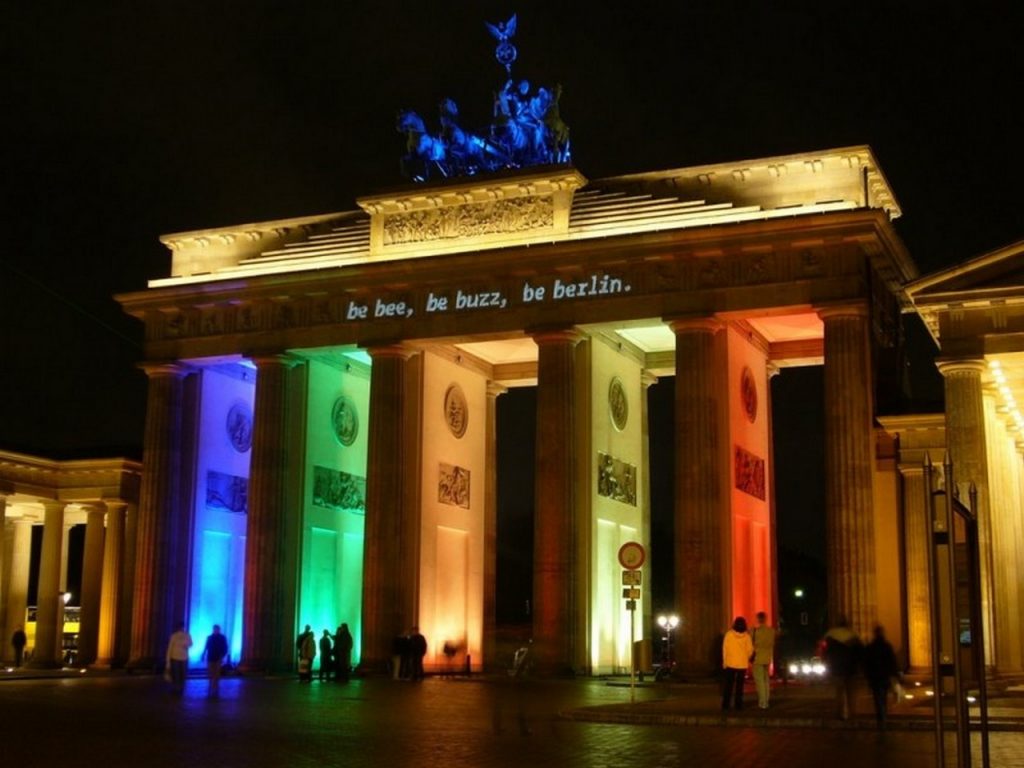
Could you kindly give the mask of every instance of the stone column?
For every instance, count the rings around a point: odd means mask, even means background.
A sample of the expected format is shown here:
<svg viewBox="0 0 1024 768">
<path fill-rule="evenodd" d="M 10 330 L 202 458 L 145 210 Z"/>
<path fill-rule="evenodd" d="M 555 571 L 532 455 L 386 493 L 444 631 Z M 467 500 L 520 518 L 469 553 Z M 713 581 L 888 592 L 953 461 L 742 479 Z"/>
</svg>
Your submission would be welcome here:
<svg viewBox="0 0 1024 768">
<path fill-rule="evenodd" d="M 289 663 L 281 657 L 282 622 L 290 623 L 292 619 L 281 615 L 284 598 L 281 580 L 282 540 L 286 516 L 300 514 L 300 510 L 290 508 L 288 489 L 288 374 L 295 361 L 280 355 L 252 358 L 257 370 L 256 379 L 245 552 L 241 669 L 250 672 L 269 672 Z M 288 649 L 288 659 L 294 658 L 294 649 Z"/>
<path fill-rule="evenodd" d="M 4 623 L 5 631 L 3 642 L 4 650 L 2 655 L 5 660 L 13 661 L 13 651 L 9 641 L 15 630 L 20 627 L 24 629 L 26 619 L 28 584 L 30 574 L 31 558 L 32 521 L 22 518 L 13 521 L 13 532 L 10 567 Z"/>
<path fill-rule="evenodd" d="M 984 632 L 986 665 L 995 667 L 999 666 L 999 637 L 994 618 L 992 560 L 992 524 L 989 507 L 988 460 L 986 445 L 982 375 L 986 368 L 983 359 L 953 360 L 937 360 L 937 365 L 944 378 L 946 425 L 946 439 L 954 476 L 962 500 L 967 503 L 969 484 L 974 483 L 977 489 L 978 509 L 978 532 L 980 556 L 982 617 Z"/>
<path fill-rule="evenodd" d="M 930 544 L 930 527 L 927 520 L 923 470 L 923 466 L 900 463 L 899 468 L 902 478 L 903 495 L 902 504 L 907 623 L 907 657 L 910 670 L 916 673 L 931 673 L 931 623 L 930 586 L 928 570 L 928 548 Z"/>
<path fill-rule="evenodd" d="M 182 365 L 148 365 L 145 370 L 149 378 L 149 386 L 143 448 L 143 473 L 141 483 L 136 535 L 135 586 L 133 598 L 131 643 L 128 666 L 134 669 L 154 669 L 163 664 L 166 643 L 175 622 L 185 617 L 173 617 L 175 570 L 187 564 L 177 562 L 179 522 L 181 511 L 180 491 L 183 405 L 183 381 L 187 371 Z"/>
<path fill-rule="evenodd" d="M 769 546 L 771 589 L 770 593 L 771 605 L 770 610 L 765 607 L 757 610 L 765 610 L 769 613 L 768 621 L 778 627 L 780 618 L 781 605 L 778 586 L 778 566 L 776 482 L 774 447 L 774 430 L 772 380 L 781 372 L 777 364 L 767 361 L 764 386 L 765 414 L 767 424 L 768 444 L 767 479 L 768 484 L 769 524 Z"/>
<path fill-rule="evenodd" d="M 97 646 L 97 651 L 94 667 L 109 668 L 114 666 L 116 658 L 118 629 L 118 610 L 120 601 L 122 560 L 123 554 L 125 512 L 127 505 L 122 502 L 106 502 L 107 512 L 106 529 L 103 553 Z"/>
<path fill-rule="evenodd" d="M 103 567 L 105 506 L 92 505 L 86 508 L 87 517 L 80 600 L 80 623 L 77 660 L 79 665 L 90 665 L 96 660 L 99 625 Z"/>
<path fill-rule="evenodd" d="M 117 614 L 117 636 L 114 655 L 117 665 L 125 665 L 128 661 L 131 648 L 135 588 L 137 583 L 136 560 L 138 520 L 138 503 L 129 503 L 125 511 L 123 541 L 123 554 L 120 572 L 120 602 Z"/>
<path fill-rule="evenodd" d="M 730 606 L 726 585 L 730 582 L 725 572 L 730 505 L 729 491 L 730 457 L 728 414 L 727 359 L 725 326 L 710 317 L 671 323 L 676 336 L 675 415 L 676 446 L 675 527 L 675 571 L 676 601 L 681 613 L 676 658 L 684 672 L 705 673 L 714 668 L 715 642 L 728 626 Z"/>
<path fill-rule="evenodd" d="M 403 544 L 407 501 L 406 485 L 418 482 L 418 477 L 409 475 L 406 459 L 407 448 L 404 417 L 407 407 L 406 367 L 411 351 L 398 346 L 369 349 L 372 360 L 368 446 L 368 468 L 364 538 L 362 642 L 361 667 L 372 672 L 384 672 L 390 660 L 392 641 L 396 635 L 408 631 L 410 621 L 414 620 L 407 612 L 409 583 L 403 583 L 401 553 L 409 545 Z"/>
<path fill-rule="evenodd" d="M 36 634 L 32 658 L 28 666 L 39 669 L 57 668 L 61 664 L 58 634 L 62 637 L 62 627 L 58 627 L 61 577 L 62 543 L 64 524 L 64 502 L 45 501 L 44 506 L 44 529 L 38 581 Z"/>
<path fill-rule="evenodd" d="M 494 382 L 488 382 L 486 398 L 484 521 L 484 574 L 483 603 L 483 664 L 489 670 L 498 670 L 501 666 L 497 658 L 496 627 L 496 571 L 497 549 L 497 443 L 496 402 L 498 397 L 506 392 L 507 388 Z"/>
<path fill-rule="evenodd" d="M 6 495 L 0 493 L 0 631 L 6 630 L 6 610 L 10 578 L 10 567 L 11 551 L 13 540 L 13 527 L 6 522 L 6 507 L 7 499 Z M 8 644 L 10 635 L 0 636 L 0 645 Z M 7 651 L 0 649 L 0 660 L 6 659 Z"/>
<path fill-rule="evenodd" d="M 572 673 L 577 647 L 574 601 L 575 584 L 573 556 L 577 461 L 575 439 L 576 346 L 582 337 L 575 330 L 557 330 L 533 335 L 538 347 L 538 367 L 533 584 L 533 635 L 537 668 L 546 673 Z"/>
<path fill-rule="evenodd" d="M 873 506 L 873 437 L 872 368 L 869 344 L 869 320 L 867 307 L 854 305 L 819 309 L 824 325 L 824 372 L 826 524 L 826 548 L 829 622 L 834 623 L 841 617 L 848 619 L 856 632 L 868 638 L 878 617 L 875 577 L 875 554 Z"/>
<path fill-rule="evenodd" d="M 649 388 L 659 380 L 645 369 L 641 374 L 641 451 L 640 486 L 638 490 L 641 500 L 641 534 L 640 541 L 648 555 L 642 568 L 642 617 L 640 629 L 641 636 L 649 645 L 651 632 L 654 625 L 651 576 L 652 572 L 651 541 L 651 486 L 650 463 L 649 414 L 648 398 Z"/>
</svg>

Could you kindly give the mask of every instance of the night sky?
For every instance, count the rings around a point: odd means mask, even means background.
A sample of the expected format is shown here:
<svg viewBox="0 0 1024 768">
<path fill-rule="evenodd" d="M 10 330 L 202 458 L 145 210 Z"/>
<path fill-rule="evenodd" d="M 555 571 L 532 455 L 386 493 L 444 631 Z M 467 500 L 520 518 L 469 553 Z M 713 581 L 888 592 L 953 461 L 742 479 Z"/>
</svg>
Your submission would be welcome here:
<svg viewBox="0 0 1024 768">
<path fill-rule="evenodd" d="M 416 108 L 434 127 L 437 102 L 446 95 L 458 101 L 466 126 L 482 129 L 489 119 L 493 93 L 505 80 L 484 25 L 519 13 L 517 77 L 562 86 L 561 114 L 572 129 L 574 163 L 588 178 L 869 143 L 904 210 L 896 226 L 923 274 L 1024 238 L 1018 156 L 1022 17 L 1012 3 L 704 2 L 586 4 L 561 2 L 388 3 L 355 1 L 280 3 L 242 2 L 8 4 L 1 31 L 4 115 L 0 330 L 0 447 L 55 457 L 140 455 L 146 381 L 135 365 L 141 358 L 141 326 L 121 313 L 111 294 L 142 289 L 147 279 L 168 275 L 170 256 L 156 238 L 163 233 L 354 208 L 354 198 L 400 183 L 398 168 L 405 141 L 393 128 L 397 108 Z M 812 443 L 820 438 L 820 405 L 788 394 L 776 408 L 781 442 L 806 453 L 792 483 L 815 485 Z M 912 326 L 911 377 L 919 400 L 933 400 L 937 391 L 926 337 Z M 820 533 L 803 519 L 817 492 L 782 488 L 793 496 L 795 549 L 809 549 Z M 776 395 L 816 388 L 814 372 L 789 372 L 776 380 Z"/>
</svg>

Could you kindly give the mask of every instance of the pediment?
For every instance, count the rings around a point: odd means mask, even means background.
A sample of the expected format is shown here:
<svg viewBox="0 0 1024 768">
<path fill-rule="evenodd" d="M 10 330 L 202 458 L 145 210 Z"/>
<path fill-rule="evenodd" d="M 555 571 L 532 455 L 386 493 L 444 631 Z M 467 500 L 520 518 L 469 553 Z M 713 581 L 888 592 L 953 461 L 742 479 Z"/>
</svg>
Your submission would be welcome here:
<svg viewBox="0 0 1024 768">
<path fill-rule="evenodd" d="M 1024 301 L 1024 239 L 958 265 L 931 274 L 914 281 L 907 286 L 907 292 L 916 305 L 960 303 L 984 303 L 989 300 L 1005 301 L 1014 298 Z"/>
</svg>

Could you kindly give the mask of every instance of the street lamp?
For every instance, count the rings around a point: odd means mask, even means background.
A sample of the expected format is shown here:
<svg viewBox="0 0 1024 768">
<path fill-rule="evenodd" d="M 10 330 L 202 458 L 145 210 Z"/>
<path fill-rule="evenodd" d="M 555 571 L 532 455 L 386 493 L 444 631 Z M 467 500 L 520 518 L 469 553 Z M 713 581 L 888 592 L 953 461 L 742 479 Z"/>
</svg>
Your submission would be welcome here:
<svg viewBox="0 0 1024 768">
<path fill-rule="evenodd" d="M 678 616 L 674 614 L 661 614 L 657 616 L 657 622 L 664 632 L 663 641 L 664 648 L 663 653 L 663 662 L 669 668 L 671 668 L 672 662 L 672 634 L 678 625 L 680 620 Z"/>
</svg>

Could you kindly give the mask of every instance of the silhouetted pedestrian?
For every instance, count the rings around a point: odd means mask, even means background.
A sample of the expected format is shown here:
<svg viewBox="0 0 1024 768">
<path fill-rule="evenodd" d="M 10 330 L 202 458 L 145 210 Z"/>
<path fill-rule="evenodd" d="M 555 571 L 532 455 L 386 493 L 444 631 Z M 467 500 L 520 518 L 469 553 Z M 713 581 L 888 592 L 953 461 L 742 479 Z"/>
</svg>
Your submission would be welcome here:
<svg viewBox="0 0 1024 768">
<path fill-rule="evenodd" d="M 168 642 L 165 663 L 166 675 L 170 680 L 172 693 L 180 695 L 184 691 L 188 662 L 189 650 L 193 644 L 192 638 L 186 630 L 184 622 L 178 622 Z"/>
<path fill-rule="evenodd" d="M 871 690 L 874 703 L 877 725 L 879 729 L 885 729 L 887 712 L 887 700 L 894 678 L 899 678 L 900 672 L 893 646 L 886 640 L 883 626 L 875 626 L 872 641 L 865 646 L 863 654 L 864 672 Z"/>
<path fill-rule="evenodd" d="M 20 667 L 24 660 L 24 649 L 27 643 L 26 635 L 22 627 L 18 626 L 12 635 L 11 642 L 14 652 L 14 667 Z"/>
<path fill-rule="evenodd" d="M 405 635 L 397 635 L 393 638 L 392 645 L 392 676 L 394 680 L 405 679 L 409 673 L 409 638 Z"/>
<path fill-rule="evenodd" d="M 208 681 L 208 697 L 215 697 L 219 696 L 219 682 L 223 661 L 228 653 L 228 643 L 219 625 L 214 625 L 212 634 L 207 637 L 202 656 L 207 665 Z"/>
<path fill-rule="evenodd" d="M 349 682 L 351 667 L 351 658 L 354 642 L 347 623 L 342 623 L 335 634 L 334 642 L 335 668 L 336 666 L 335 680 L 341 682 Z"/>
<path fill-rule="evenodd" d="M 306 625 L 304 630 L 299 636 L 296 643 L 298 654 L 298 676 L 300 682 L 311 682 L 312 678 L 312 667 L 313 661 L 316 655 L 316 641 L 315 636 L 311 629 L 310 625 Z"/>
<path fill-rule="evenodd" d="M 857 634 L 851 629 L 849 621 L 844 617 L 840 617 L 835 626 L 828 630 L 824 638 L 824 661 L 832 678 L 836 694 L 837 715 L 844 720 L 848 719 L 853 711 L 853 684 L 860 662 L 862 644 Z"/>
<path fill-rule="evenodd" d="M 411 665 L 410 676 L 412 680 L 422 680 L 424 677 L 424 671 L 423 660 L 427 650 L 427 643 L 425 638 L 419 631 L 418 627 L 414 626 L 409 637 L 409 653 L 411 661 Z"/>
<path fill-rule="evenodd" d="M 723 684 L 722 709 L 727 711 L 733 698 L 736 711 L 742 709 L 743 686 L 747 670 L 754 653 L 753 643 L 747 631 L 747 624 L 744 617 L 737 617 L 723 639 L 722 647 L 724 679 Z"/>
<path fill-rule="evenodd" d="M 754 648 L 753 673 L 758 699 L 758 708 L 768 710 L 770 693 L 770 666 L 773 660 L 775 637 L 775 629 L 767 623 L 766 612 L 757 612 L 757 624 L 752 632 L 752 640 Z"/>
<path fill-rule="evenodd" d="M 320 663 L 318 679 L 322 682 L 331 679 L 331 673 L 333 662 L 333 653 L 331 636 L 328 629 L 325 628 L 319 641 L 320 657 Z"/>
</svg>

